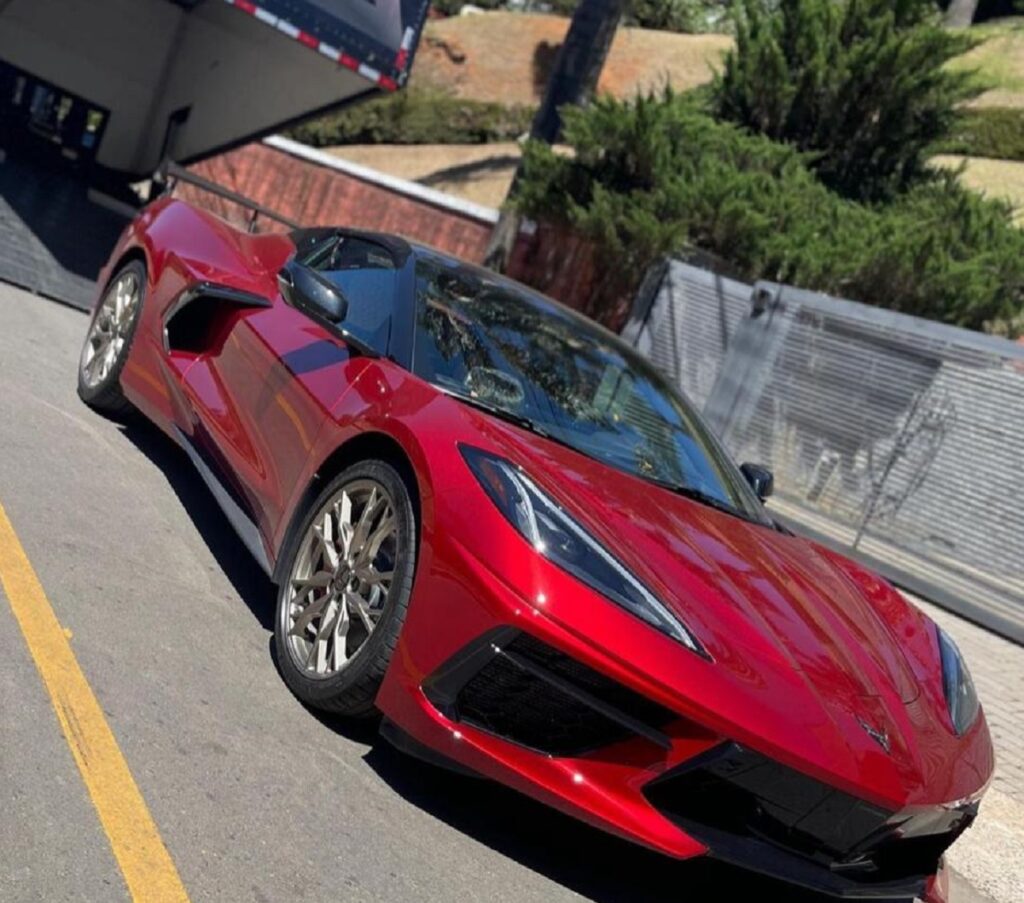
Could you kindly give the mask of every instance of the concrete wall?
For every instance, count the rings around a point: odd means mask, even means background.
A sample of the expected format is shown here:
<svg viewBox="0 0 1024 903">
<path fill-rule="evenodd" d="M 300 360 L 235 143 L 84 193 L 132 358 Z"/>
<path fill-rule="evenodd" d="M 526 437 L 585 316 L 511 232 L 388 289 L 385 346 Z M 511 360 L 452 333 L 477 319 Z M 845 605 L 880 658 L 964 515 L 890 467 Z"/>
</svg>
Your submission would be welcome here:
<svg viewBox="0 0 1024 903">
<path fill-rule="evenodd" d="M 154 95 L 169 58 L 172 37 L 185 15 L 184 9 L 163 0 L 13 0 L 0 8 L 0 59 L 112 111 L 97 159 L 101 164 L 115 168 L 130 168 L 138 157 L 140 141 L 139 124 L 150 117 Z"/>
<path fill-rule="evenodd" d="M 175 155 L 185 160 L 250 135 L 265 132 L 283 121 L 373 89 L 375 85 L 220 0 L 202 4 L 187 16 L 164 96 L 159 106 L 144 157 L 140 162 L 151 168 L 157 160 L 168 116 L 178 108 L 191 104 L 193 108 Z"/>
<path fill-rule="evenodd" d="M 96 160 L 102 165 L 141 176 L 151 173 L 158 164 L 169 116 L 182 107 L 192 107 L 181 133 L 175 156 L 184 160 L 268 130 L 282 122 L 373 89 L 372 83 L 220 0 L 210 0 L 189 12 L 166 0 L 12 0 L 0 4 L 0 59 L 110 110 L 111 116 Z"/>
</svg>

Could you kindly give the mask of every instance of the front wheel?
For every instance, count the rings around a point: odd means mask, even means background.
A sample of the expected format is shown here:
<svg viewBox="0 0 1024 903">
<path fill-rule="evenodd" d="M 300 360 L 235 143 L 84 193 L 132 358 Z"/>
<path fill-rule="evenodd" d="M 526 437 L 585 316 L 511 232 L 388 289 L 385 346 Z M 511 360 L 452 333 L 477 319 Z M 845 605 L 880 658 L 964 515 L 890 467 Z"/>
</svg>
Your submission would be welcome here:
<svg viewBox="0 0 1024 903">
<path fill-rule="evenodd" d="M 121 391 L 120 376 L 133 341 L 144 299 L 146 283 L 146 268 L 140 261 L 132 261 L 122 268 L 110 282 L 91 319 L 80 358 L 78 373 L 78 394 L 87 405 L 109 416 L 122 418 L 131 411 L 131 406 Z"/>
<path fill-rule="evenodd" d="M 313 707 L 349 716 L 367 716 L 374 713 L 374 700 L 399 637 L 411 592 L 416 556 L 416 526 L 409 492 L 400 474 L 387 462 L 372 460 L 355 464 L 333 479 L 311 506 L 287 551 L 288 577 L 279 588 L 275 624 L 275 649 L 284 680 L 298 698 Z"/>
</svg>

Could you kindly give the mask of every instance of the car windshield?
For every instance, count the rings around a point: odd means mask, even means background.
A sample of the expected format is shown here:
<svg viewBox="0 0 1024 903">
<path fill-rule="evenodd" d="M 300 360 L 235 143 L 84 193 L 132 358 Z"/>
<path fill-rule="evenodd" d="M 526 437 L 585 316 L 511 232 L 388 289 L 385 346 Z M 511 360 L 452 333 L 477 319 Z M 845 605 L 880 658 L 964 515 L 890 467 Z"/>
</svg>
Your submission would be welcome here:
<svg viewBox="0 0 1024 903">
<path fill-rule="evenodd" d="M 652 367 L 624 343 L 586 319 L 538 295 L 450 260 L 420 256 L 416 271 L 417 315 L 413 371 L 445 391 L 507 415 L 590 457 L 628 473 L 688 494 L 757 522 L 768 523 L 763 506 L 688 403 Z"/>
</svg>

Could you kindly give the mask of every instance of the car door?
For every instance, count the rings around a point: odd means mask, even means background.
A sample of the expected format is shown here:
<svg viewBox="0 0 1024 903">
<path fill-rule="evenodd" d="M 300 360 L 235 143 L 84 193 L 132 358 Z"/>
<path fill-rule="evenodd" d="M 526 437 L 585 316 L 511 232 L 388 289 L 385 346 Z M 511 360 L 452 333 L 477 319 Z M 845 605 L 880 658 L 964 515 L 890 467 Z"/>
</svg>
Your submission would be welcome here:
<svg viewBox="0 0 1024 903">
<path fill-rule="evenodd" d="M 272 306 L 237 310 L 227 324 L 222 341 L 201 356 L 186 372 L 183 380 L 187 399 L 196 416 L 195 442 L 216 462 L 265 540 L 273 537 L 292 498 L 317 437 L 333 407 L 357 381 L 368 361 L 339 336 L 278 299 Z M 363 343 L 387 353 L 397 273 L 387 250 L 366 241 L 338 236 L 321 247 L 307 262 L 338 286 L 350 302 L 344 328 Z"/>
</svg>

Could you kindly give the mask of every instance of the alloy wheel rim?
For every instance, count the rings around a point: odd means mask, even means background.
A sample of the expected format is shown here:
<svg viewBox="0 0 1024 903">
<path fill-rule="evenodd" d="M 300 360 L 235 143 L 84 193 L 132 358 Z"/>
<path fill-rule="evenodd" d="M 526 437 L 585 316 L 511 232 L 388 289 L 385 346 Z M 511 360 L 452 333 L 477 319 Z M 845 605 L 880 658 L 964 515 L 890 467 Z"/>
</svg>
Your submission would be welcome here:
<svg viewBox="0 0 1024 903">
<path fill-rule="evenodd" d="M 286 624 L 289 652 L 297 665 L 311 678 L 327 678 L 345 669 L 364 646 L 378 625 L 388 599 L 400 550 L 395 504 L 388 490 L 374 479 L 359 479 L 346 484 L 320 509 L 304 536 L 287 585 Z"/>
<path fill-rule="evenodd" d="M 128 272 L 122 274 L 107 291 L 91 323 L 82 354 L 80 363 L 83 380 L 86 386 L 93 389 L 106 379 L 120 358 L 126 342 L 130 328 L 139 306 L 140 288 L 138 277 L 133 273 Z"/>
</svg>

